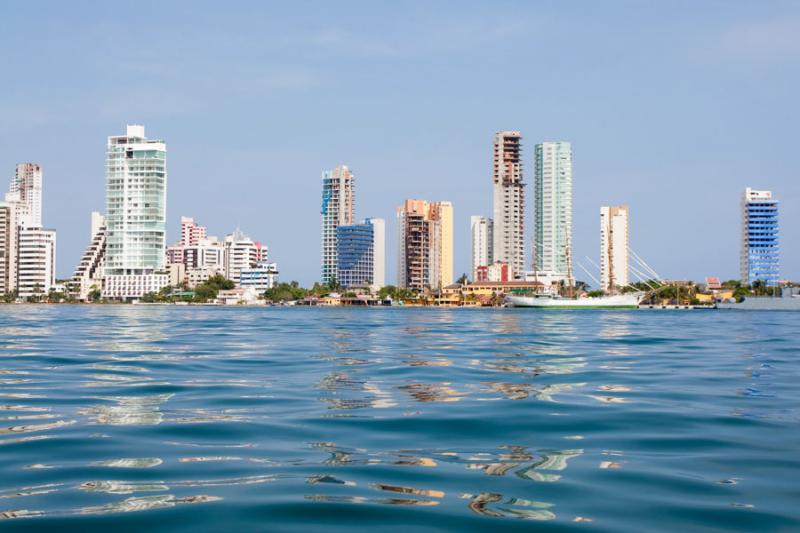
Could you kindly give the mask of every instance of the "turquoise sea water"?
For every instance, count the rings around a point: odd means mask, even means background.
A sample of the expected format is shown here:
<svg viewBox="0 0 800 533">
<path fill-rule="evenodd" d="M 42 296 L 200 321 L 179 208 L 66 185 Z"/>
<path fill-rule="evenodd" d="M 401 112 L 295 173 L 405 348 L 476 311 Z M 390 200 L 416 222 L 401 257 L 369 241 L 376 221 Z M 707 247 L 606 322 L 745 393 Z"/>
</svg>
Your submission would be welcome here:
<svg viewBox="0 0 800 533">
<path fill-rule="evenodd" d="M 1 306 L 0 311 L 0 530 L 109 531 L 350 531 L 354 529 L 393 531 L 553 530 L 562 531 L 787 531 L 800 529 L 800 313 L 677 311 L 210 308 L 113 306 Z"/>
</svg>

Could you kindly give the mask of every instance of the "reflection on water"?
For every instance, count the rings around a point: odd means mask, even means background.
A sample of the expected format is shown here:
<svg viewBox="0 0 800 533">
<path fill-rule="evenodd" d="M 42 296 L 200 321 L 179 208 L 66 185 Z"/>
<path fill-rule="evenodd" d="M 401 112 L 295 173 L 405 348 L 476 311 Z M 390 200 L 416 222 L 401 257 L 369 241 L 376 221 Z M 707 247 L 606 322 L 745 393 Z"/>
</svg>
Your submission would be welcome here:
<svg viewBox="0 0 800 533">
<path fill-rule="evenodd" d="M 97 399 L 116 403 L 116 405 L 96 405 L 79 410 L 80 414 L 88 416 L 98 424 L 119 425 L 157 425 L 163 421 L 164 416 L 158 407 L 173 397 L 172 393 L 147 396 L 123 396 L 101 397 Z"/>
<path fill-rule="evenodd" d="M 552 520 L 556 518 L 555 514 L 547 509 L 554 506 L 549 503 L 512 498 L 504 499 L 501 494 L 491 493 L 481 493 L 476 495 L 464 494 L 462 498 L 471 500 L 468 505 L 469 509 L 478 514 L 499 518 L 506 517 L 534 520 Z"/>
<path fill-rule="evenodd" d="M 451 309 L 264 309 L 109 306 L 9 306 L 0 312 L 0 518 L 68 531 L 76 515 L 93 527 L 97 516 L 153 511 L 136 516 L 142 529 L 150 527 L 200 529 L 234 508 L 242 529 L 263 529 L 265 515 L 276 529 L 305 531 L 323 523 L 327 532 L 362 522 L 377 529 L 384 513 L 398 530 L 480 529 L 535 526 L 518 521 L 552 521 L 561 526 L 615 529 L 621 516 L 632 531 L 652 527 L 652 509 L 660 509 L 659 524 L 664 530 L 727 529 L 734 523 L 750 530 L 796 530 L 794 471 L 800 470 L 794 447 L 800 415 L 795 356 L 800 350 L 793 319 L 779 314 L 729 314 Z"/>
</svg>

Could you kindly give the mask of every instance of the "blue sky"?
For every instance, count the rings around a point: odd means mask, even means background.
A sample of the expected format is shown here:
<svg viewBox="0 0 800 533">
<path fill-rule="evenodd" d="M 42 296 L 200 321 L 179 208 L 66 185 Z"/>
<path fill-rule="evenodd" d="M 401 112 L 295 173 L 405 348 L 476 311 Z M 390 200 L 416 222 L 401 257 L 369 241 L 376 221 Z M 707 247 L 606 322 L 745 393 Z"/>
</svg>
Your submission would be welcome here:
<svg viewBox="0 0 800 533">
<path fill-rule="evenodd" d="M 135 2 L 131 5 L 35 1 L 4 4 L 0 40 L 0 174 L 10 178 L 16 161 L 39 161 L 44 167 L 44 223 L 58 230 L 58 274 L 69 276 L 88 242 L 90 211 L 104 209 L 104 150 L 107 136 L 124 132 L 125 123 L 145 123 L 149 137 L 165 139 L 169 148 L 168 241 L 177 240 L 180 215 L 193 216 L 220 237 L 238 227 L 267 244 L 285 279 L 311 283 L 319 276 L 320 171 L 344 162 L 356 173 L 356 216 L 387 218 L 388 281 L 395 280 L 395 207 L 408 197 L 454 202 L 457 275 L 469 269 L 469 216 L 491 213 L 491 142 L 495 130 L 522 130 L 528 194 L 532 194 L 533 145 L 544 140 L 570 140 L 574 150 L 574 257 L 599 256 L 598 215 L 600 205 L 625 203 L 631 207 L 631 244 L 662 276 L 699 279 L 708 275 L 738 277 L 739 199 L 744 186 L 772 189 L 781 201 L 782 276 L 800 279 L 800 221 L 797 134 L 800 117 L 800 4 L 793 2 L 560 2 Z"/>
</svg>

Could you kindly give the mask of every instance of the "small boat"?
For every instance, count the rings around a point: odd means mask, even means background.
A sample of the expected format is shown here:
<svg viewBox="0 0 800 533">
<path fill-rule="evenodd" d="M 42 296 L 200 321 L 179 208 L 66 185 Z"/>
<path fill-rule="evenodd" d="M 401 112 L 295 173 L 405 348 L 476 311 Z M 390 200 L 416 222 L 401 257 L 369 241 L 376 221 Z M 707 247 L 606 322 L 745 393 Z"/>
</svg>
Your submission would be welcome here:
<svg viewBox="0 0 800 533">
<path fill-rule="evenodd" d="M 505 301 L 507 306 L 512 307 L 553 308 L 637 308 L 644 294 L 637 292 L 632 293 L 602 296 L 597 297 L 567 298 L 552 294 L 545 293 L 530 295 L 507 295 Z"/>
</svg>

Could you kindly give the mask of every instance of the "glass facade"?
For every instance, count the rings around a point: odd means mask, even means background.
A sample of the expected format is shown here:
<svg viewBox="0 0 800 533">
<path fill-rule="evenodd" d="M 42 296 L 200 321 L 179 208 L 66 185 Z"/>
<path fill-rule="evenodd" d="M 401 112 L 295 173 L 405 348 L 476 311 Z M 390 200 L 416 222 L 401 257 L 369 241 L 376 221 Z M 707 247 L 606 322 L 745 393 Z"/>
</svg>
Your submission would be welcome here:
<svg viewBox="0 0 800 533">
<path fill-rule="evenodd" d="M 110 137 L 108 141 L 106 161 L 107 189 L 107 241 L 106 274 L 111 275 L 136 275 L 165 270 L 165 222 L 167 177 L 166 168 L 166 147 L 163 142 L 146 140 L 142 127 L 128 127 L 128 135 Z"/>
<path fill-rule="evenodd" d="M 778 202 L 771 198 L 771 194 L 766 191 L 752 191 L 752 196 L 748 197 L 751 191 L 747 192 L 743 204 L 743 239 L 742 262 L 742 281 L 748 284 L 758 281 L 763 281 L 772 286 L 777 285 L 779 280 L 779 249 Z"/>
<path fill-rule="evenodd" d="M 572 218 L 572 151 L 570 142 L 546 142 L 535 146 L 534 217 L 535 222 L 534 233 L 534 262 L 537 270 L 555 273 L 561 275 L 572 275 L 571 248 Z"/>
<path fill-rule="evenodd" d="M 374 226 L 369 223 L 341 226 L 337 227 L 337 281 L 344 288 L 368 286 L 374 284 Z"/>
</svg>

